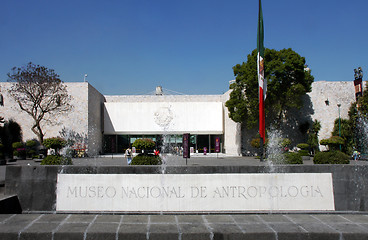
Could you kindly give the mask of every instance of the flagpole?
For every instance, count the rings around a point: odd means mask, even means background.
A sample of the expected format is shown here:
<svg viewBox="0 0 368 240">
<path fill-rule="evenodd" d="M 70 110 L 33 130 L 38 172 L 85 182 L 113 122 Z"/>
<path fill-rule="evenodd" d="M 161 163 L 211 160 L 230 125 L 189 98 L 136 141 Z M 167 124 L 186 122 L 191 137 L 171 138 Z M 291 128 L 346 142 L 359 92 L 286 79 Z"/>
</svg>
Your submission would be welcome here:
<svg viewBox="0 0 368 240">
<path fill-rule="evenodd" d="M 264 102 L 267 88 L 266 84 L 266 80 L 264 78 L 264 37 L 263 16 L 261 4 L 261 0 L 259 0 L 259 11 L 258 18 L 257 41 L 257 52 L 258 50 L 257 59 L 257 64 L 259 88 L 259 123 L 260 145 L 260 150 L 261 148 L 260 157 L 260 161 L 263 161 L 265 137 L 265 119 Z"/>
</svg>

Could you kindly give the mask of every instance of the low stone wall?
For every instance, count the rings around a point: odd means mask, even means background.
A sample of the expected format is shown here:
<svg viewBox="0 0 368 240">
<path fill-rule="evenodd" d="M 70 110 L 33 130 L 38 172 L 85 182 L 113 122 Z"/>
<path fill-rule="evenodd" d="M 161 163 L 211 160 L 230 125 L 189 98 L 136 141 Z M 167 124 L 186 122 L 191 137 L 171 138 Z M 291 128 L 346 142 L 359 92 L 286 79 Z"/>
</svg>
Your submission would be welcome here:
<svg viewBox="0 0 368 240">
<path fill-rule="evenodd" d="M 56 207 L 56 185 L 58 173 L 69 174 L 160 174 L 162 168 L 155 166 L 122 166 L 120 167 L 112 166 L 12 166 L 7 166 L 5 188 L 5 193 L 9 195 L 14 194 L 18 196 L 23 212 L 55 211 Z M 321 165 L 299 166 L 282 165 L 270 168 L 266 166 L 168 166 L 165 173 L 172 174 L 188 174 L 237 173 L 332 173 L 335 204 L 336 211 L 367 211 L 368 207 L 368 170 L 368 166 L 342 165 Z"/>
</svg>

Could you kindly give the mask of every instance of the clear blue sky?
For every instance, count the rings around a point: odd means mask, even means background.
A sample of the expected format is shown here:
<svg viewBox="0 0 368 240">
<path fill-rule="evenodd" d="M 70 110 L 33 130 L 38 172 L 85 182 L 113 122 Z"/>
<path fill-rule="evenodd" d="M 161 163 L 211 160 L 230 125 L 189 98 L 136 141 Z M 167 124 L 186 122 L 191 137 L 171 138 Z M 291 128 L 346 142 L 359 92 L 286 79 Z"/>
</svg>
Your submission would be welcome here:
<svg viewBox="0 0 368 240">
<path fill-rule="evenodd" d="M 153 91 L 156 85 L 160 85 L 164 88 L 187 94 L 221 94 L 228 90 L 228 81 L 234 79 L 232 67 L 246 60 L 247 55 L 256 48 L 258 0 L 184 0 L 106 0 L 102 1 L 84 0 L 42 0 L 0 0 L 0 81 L 6 81 L 8 73 L 12 67 L 24 65 L 30 61 L 54 69 L 65 82 L 83 81 L 84 73 L 88 74 L 87 80 L 103 94 L 143 94 Z M 368 68 L 368 0 L 311 0 L 307 1 L 295 0 L 262 0 L 265 32 L 265 47 L 277 49 L 291 48 L 306 58 L 308 64 L 316 81 L 353 81 L 353 68 L 361 66 L 365 72 L 364 80 L 367 80 Z"/>
</svg>

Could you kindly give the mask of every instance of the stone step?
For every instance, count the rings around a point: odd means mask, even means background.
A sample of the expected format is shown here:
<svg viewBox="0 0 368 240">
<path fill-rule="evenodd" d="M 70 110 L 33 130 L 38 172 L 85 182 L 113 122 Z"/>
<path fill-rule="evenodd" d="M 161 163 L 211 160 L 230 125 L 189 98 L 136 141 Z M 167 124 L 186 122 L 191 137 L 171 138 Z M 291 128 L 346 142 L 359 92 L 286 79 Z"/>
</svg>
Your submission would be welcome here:
<svg viewBox="0 0 368 240">
<path fill-rule="evenodd" d="M 368 239 L 368 214 L 257 214 L 211 215 L 111 215 L 77 214 L 0 214 L 0 239 L 4 240 L 11 239 L 35 239 L 39 240 L 48 239 L 116 239 L 163 239 L 167 240 L 176 239 L 211 239 L 255 239 L 259 240 L 268 239 L 272 240 L 291 239 L 337 240 L 344 239 Z"/>
<path fill-rule="evenodd" d="M 0 214 L 18 214 L 22 213 L 22 209 L 17 195 L 10 195 L 0 194 Z"/>
</svg>

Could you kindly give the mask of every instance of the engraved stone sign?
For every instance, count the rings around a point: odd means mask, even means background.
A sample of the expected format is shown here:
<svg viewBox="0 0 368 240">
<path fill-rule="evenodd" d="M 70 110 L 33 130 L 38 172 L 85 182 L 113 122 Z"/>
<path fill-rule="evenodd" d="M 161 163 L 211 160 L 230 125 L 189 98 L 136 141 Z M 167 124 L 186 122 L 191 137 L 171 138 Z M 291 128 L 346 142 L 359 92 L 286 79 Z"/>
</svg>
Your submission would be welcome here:
<svg viewBox="0 0 368 240">
<path fill-rule="evenodd" d="M 298 211 L 313 210 L 322 211 L 335 209 L 332 180 L 332 173 L 267 173 L 263 174 L 58 174 L 56 211 L 89 212 L 106 211 L 143 212 L 233 212 L 256 211 Z"/>
</svg>

